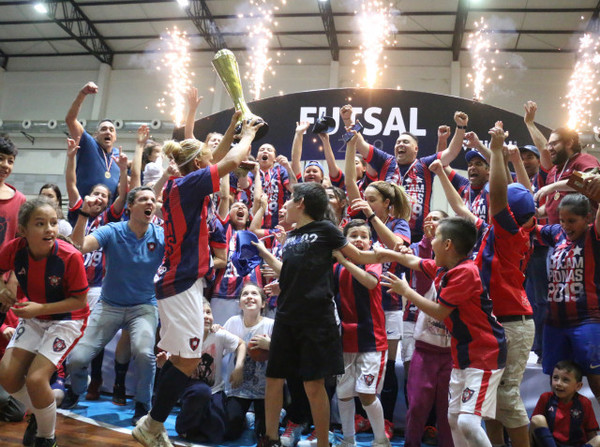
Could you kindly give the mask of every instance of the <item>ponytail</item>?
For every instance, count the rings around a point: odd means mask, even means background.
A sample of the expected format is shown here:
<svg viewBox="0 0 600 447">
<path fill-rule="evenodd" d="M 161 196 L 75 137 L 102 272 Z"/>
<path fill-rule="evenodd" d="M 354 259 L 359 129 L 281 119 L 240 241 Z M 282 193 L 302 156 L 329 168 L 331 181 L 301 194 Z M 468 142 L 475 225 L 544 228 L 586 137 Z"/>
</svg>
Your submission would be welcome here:
<svg viewBox="0 0 600 447">
<path fill-rule="evenodd" d="M 392 215 L 396 218 L 404 219 L 408 221 L 410 219 L 411 211 L 411 201 L 409 197 L 406 193 L 403 187 L 397 185 L 386 181 L 377 181 L 368 185 L 368 187 L 372 187 L 380 193 L 384 199 L 388 199 L 393 207 Z"/>
</svg>

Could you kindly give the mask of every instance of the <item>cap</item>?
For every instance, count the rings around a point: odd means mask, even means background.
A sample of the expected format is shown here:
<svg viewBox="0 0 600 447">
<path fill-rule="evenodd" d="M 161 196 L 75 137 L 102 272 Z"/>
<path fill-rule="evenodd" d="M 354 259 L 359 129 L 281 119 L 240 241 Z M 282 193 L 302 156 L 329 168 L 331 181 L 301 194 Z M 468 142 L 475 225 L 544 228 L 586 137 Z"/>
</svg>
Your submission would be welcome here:
<svg viewBox="0 0 600 447">
<path fill-rule="evenodd" d="M 465 159 L 467 162 L 468 163 L 475 157 L 480 157 L 484 162 L 488 163 L 488 162 L 482 154 L 478 151 L 474 149 L 471 149 L 465 153 Z"/>
<path fill-rule="evenodd" d="M 540 157 L 540 153 L 536 146 L 530 145 L 526 145 L 518 148 L 520 152 L 528 151 L 532 153 L 539 159 Z"/>
<path fill-rule="evenodd" d="M 313 127 L 312 132 L 313 134 L 324 133 L 330 133 L 334 130 L 336 126 L 336 122 L 334 118 L 327 116 L 323 115 L 316 121 Z"/>
<path fill-rule="evenodd" d="M 237 271 L 238 275 L 243 276 L 247 275 L 257 266 L 262 262 L 257 247 L 250 242 L 259 242 L 258 237 L 250 231 L 243 230 L 236 233 L 236 248 L 231 257 L 231 260 Z"/>
<path fill-rule="evenodd" d="M 532 192 L 527 189 L 526 187 L 519 183 L 513 183 L 508 185 L 507 193 L 508 203 L 510 209 L 518 224 L 522 225 L 530 219 L 535 213 L 535 204 Z"/>
<path fill-rule="evenodd" d="M 322 172 L 324 175 L 324 169 L 321 163 L 315 160 L 310 160 L 306 162 L 304 169 L 305 171 L 308 167 L 313 166 L 317 166 Z"/>
</svg>

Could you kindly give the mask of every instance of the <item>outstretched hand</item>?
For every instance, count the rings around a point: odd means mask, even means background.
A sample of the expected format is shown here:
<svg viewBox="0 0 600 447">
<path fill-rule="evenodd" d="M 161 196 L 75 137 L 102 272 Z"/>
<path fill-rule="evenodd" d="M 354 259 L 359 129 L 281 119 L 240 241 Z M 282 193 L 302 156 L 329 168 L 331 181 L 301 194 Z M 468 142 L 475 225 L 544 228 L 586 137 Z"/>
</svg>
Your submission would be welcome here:
<svg viewBox="0 0 600 447">
<path fill-rule="evenodd" d="M 89 82 L 83 86 L 81 90 L 81 92 L 85 95 L 91 94 L 95 94 L 97 93 L 99 89 L 97 85 L 93 82 Z"/>
</svg>

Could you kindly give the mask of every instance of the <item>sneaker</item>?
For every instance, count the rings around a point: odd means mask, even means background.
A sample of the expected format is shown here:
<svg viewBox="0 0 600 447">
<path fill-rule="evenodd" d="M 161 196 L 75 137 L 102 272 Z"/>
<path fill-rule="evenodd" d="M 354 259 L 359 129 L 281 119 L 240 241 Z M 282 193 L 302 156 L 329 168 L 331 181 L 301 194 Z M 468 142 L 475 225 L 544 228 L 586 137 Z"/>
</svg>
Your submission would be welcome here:
<svg viewBox="0 0 600 447">
<path fill-rule="evenodd" d="M 125 387 L 120 385 L 115 385 L 113 389 L 113 392 L 112 401 L 115 405 L 124 406 L 127 404 L 126 396 Z"/>
<path fill-rule="evenodd" d="M 79 395 L 74 393 L 70 387 L 65 393 L 64 399 L 63 400 L 60 406 L 60 408 L 65 409 L 70 409 L 74 408 L 77 404 L 80 396 Z"/>
<path fill-rule="evenodd" d="M 135 409 L 134 414 L 131 421 L 133 426 L 136 426 L 139 421 L 143 416 L 147 415 L 149 411 L 148 407 L 144 404 L 140 402 L 135 402 Z"/>
<path fill-rule="evenodd" d="M 300 440 L 297 445 L 299 447 L 316 447 L 317 445 L 317 439 L 316 430 L 313 430 L 307 438 L 303 440 Z M 329 432 L 329 445 L 332 446 L 336 444 L 336 438 L 334 433 L 330 431 Z"/>
<path fill-rule="evenodd" d="M 33 413 L 28 416 L 28 424 L 24 433 L 22 442 L 23 446 L 30 447 L 34 447 L 35 441 L 37 430 L 37 424 L 36 419 Z"/>
<path fill-rule="evenodd" d="M 432 426 L 426 426 L 425 429 L 424 434 L 422 438 L 422 441 L 424 444 L 433 446 L 438 445 L 438 432 L 436 428 Z"/>
<path fill-rule="evenodd" d="M 356 442 L 354 438 L 350 439 L 344 438 L 342 440 L 335 444 L 334 443 L 334 447 L 356 447 Z"/>
<path fill-rule="evenodd" d="M 136 441 L 146 447 L 174 447 L 170 441 L 164 427 L 159 432 L 152 432 L 146 427 L 145 421 L 148 417 L 147 415 L 142 417 L 132 431 L 132 435 Z"/>
<path fill-rule="evenodd" d="M 369 420 L 363 416 L 359 414 L 355 414 L 355 433 L 363 433 L 368 431 L 371 429 L 371 425 Z"/>
<path fill-rule="evenodd" d="M 280 440 L 282 446 L 287 447 L 295 447 L 301 438 L 301 434 L 303 430 L 303 424 L 296 424 L 289 420 L 288 421 L 284 433 L 281 435 Z"/>
<path fill-rule="evenodd" d="M 36 437 L 34 446 L 37 447 L 57 447 L 56 441 L 56 437 L 50 438 L 52 439 L 48 438 Z"/>
<path fill-rule="evenodd" d="M 85 398 L 90 401 L 99 400 L 100 398 L 100 388 L 102 384 L 102 380 L 100 379 L 91 379 Z"/>
<path fill-rule="evenodd" d="M 394 426 L 392 422 L 387 420 L 384 420 L 385 426 L 385 431 L 387 439 L 390 440 L 393 438 L 394 434 Z"/>
<path fill-rule="evenodd" d="M 371 444 L 372 447 L 391 447 L 391 445 L 390 440 L 386 438 L 387 439 L 379 440 L 373 440 Z"/>
</svg>

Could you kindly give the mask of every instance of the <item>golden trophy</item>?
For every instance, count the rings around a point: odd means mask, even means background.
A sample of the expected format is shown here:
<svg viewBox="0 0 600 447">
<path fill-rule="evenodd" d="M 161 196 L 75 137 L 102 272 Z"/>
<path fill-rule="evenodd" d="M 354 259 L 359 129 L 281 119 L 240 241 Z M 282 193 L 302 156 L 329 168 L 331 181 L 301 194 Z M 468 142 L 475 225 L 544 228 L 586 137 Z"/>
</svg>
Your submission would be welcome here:
<svg viewBox="0 0 600 447">
<path fill-rule="evenodd" d="M 261 118 L 253 114 L 250 110 L 244 99 L 239 69 L 235 56 L 229 49 L 221 49 L 213 56 L 212 64 L 216 72 L 223 84 L 234 104 L 235 110 L 242 111 L 242 117 L 236 128 L 236 133 L 241 132 L 242 122 L 257 119 L 264 124 L 258 129 L 255 137 L 255 141 L 265 136 L 268 131 L 268 124 Z"/>
</svg>

